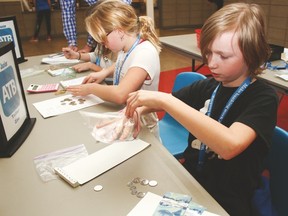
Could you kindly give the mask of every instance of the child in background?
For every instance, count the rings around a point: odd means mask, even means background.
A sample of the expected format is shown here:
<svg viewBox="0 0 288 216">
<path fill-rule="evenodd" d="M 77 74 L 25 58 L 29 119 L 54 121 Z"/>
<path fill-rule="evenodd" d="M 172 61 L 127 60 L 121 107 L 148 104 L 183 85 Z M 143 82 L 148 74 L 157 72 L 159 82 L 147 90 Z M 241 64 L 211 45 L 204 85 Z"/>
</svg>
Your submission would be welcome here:
<svg viewBox="0 0 288 216">
<path fill-rule="evenodd" d="M 104 68 L 106 68 L 110 66 L 116 61 L 115 56 L 117 56 L 107 49 L 102 45 L 98 45 L 95 49 L 95 51 L 93 52 L 87 53 L 83 53 L 77 52 L 73 50 L 69 47 L 62 48 L 62 50 L 64 54 L 67 59 L 76 59 L 80 60 L 85 61 L 85 62 L 77 64 L 72 67 L 76 72 L 82 72 L 91 70 L 96 72 L 100 71 Z"/>
<path fill-rule="evenodd" d="M 202 80 L 171 94 L 160 92 L 149 92 L 141 90 L 130 94 L 127 103 L 126 113 L 127 117 L 133 116 L 136 107 L 139 114 L 154 111 L 165 111 L 182 124 L 190 132 L 186 149 L 184 153 L 184 166 L 219 203 L 231 216 L 248 216 L 253 214 L 252 197 L 255 190 L 260 186 L 261 174 L 276 123 L 277 117 L 278 98 L 274 89 L 262 81 L 257 79 L 257 75 L 263 71 L 263 65 L 270 57 L 270 48 L 266 39 L 265 16 L 260 6 L 255 4 L 236 3 L 225 6 L 214 13 L 204 24 L 201 34 L 200 46 L 203 60 L 211 70 L 213 78 Z"/>
<path fill-rule="evenodd" d="M 82 96 L 90 94 L 94 94 L 104 100 L 118 104 L 125 104 L 129 93 L 142 89 L 157 91 L 158 89 L 160 70 L 160 64 L 159 53 L 161 49 L 159 40 L 156 34 L 153 20 L 147 16 L 143 16 L 137 17 L 136 13 L 133 7 L 121 1 L 115 0 L 99 0 L 92 8 L 85 20 L 86 26 L 88 31 L 98 43 L 103 45 L 114 53 L 118 53 L 116 63 L 107 68 L 103 68 L 101 71 L 92 73 L 86 77 L 81 85 L 73 86 L 69 86 L 66 90 L 77 96 Z M 105 78 L 113 75 L 113 85 L 104 85 L 100 84 Z M 80 59 L 83 53 L 78 53 Z"/>
<path fill-rule="evenodd" d="M 47 41 L 51 41 L 51 4 L 50 0 L 34 0 L 34 2 L 36 13 L 36 20 L 35 29 L 33 37 L 30 41 L 33 42 L 38 42 L 39 38 L 38 38 L 43 18 L 45 18 L 46 23 L 47 35 Z"/>
</svg>

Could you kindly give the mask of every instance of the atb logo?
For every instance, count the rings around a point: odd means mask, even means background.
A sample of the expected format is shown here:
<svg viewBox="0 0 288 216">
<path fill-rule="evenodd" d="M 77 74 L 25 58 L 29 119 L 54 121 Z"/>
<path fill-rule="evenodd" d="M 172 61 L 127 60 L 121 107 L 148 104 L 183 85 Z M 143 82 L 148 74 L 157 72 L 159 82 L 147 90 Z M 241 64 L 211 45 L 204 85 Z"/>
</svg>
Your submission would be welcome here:
<svg viewBox="0 0 288 216">
<path fill-rule="evenodd" d="M 1 71 L 0 72 L 0 87 L 1 87 L 0 91 L 0 95 L 1 103 L 5 116 L 9 117 L 19 106 L 20 104 L 20 98 L 19 94 L 17 90 L 16 80 L 14 74 L 13 68 L 10 66 Z"/>
<path fill-rule="evenodd" d="M 0 42 L 12 42 L 14 41 L 13 34 L 12 30 L 9 28 L 3 28 L 2 30 L 0 25 Z"/>
</svg>

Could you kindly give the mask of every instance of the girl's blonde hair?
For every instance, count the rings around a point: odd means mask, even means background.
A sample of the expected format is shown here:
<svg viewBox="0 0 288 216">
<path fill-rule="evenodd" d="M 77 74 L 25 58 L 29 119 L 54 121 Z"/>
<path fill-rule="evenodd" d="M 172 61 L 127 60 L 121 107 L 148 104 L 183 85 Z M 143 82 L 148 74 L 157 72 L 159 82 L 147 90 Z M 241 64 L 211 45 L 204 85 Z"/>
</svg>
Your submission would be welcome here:
<svg viewBox="0 0 288 216">
<path fill-rule="evenodd" d="M 98 43 L 102 44 L 107 42 L 107 34 L 111 33 L 112 31 L 117 29 L 122 30 L 129 34 L 132 33 L 139 34 L 141 39 L 150 41 L 154 45 L 158 52 L 162 51 L 161 50 L 161 45 L 154 26 L 154 22 L 151 18 L 147 16 L 143 16 L 137 17 L 136 13 L 133 7 L 119 0 L 100 0 L 93 6 L 91 8 L 85 20 L 87 30 Z"/>
<path fill-rule="evenodd" d="M 271 50 L 266 38 L 266 26 L 264 13 L 260 6 L 256 4 L 238 3 L 233 3 L 228 5 L 227 5 L 217 11 L 210 17 L 205 22 L 201 32 L 200 46 L 204 62 L 207 63 L 207 56 L 210 52 L 211 45 L 215 38 L 224 33 L 224 32 L 233 31 L 237 34 L 239 39 L 238 43 L 241 51 L 250 73 L 253 78 L 262 72 L 264 67 L 262 67 L 270 57 Z"/>
</svg>

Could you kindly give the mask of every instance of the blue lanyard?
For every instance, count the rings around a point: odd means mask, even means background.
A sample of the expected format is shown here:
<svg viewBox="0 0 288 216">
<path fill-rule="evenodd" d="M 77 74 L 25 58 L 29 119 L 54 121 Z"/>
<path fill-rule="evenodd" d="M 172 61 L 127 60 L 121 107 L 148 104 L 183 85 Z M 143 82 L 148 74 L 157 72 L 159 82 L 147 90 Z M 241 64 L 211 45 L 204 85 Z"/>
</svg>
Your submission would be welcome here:
<svg viewBox="0 0 288 216">
<path fill-rule="evenodd" d="M 218 122 L 220 122 L 221 123 L 229 110 L 232 106 L 233 104 L 236 100 L 245 90 L 250 84 L 251 82 L 251 77 L 247 77 L 245 81 L 240 85 L 230 98 L 226 104 L 218 120 Z M 199 153 L 198 164 L 198 168 L 202 168 L 202 166 L 204 163 L 204 158 L 206 150 L 206 145 L 203 143 L 202 142 L 200 148 Z M 218 91 L 220 84 L 218 84 L 218 85 L 213 92 L 209 103 L 208 109 L 206 113 L 207 116 L 210 116 L 212 111 L 213 106 L 217 91 Z"/>
<path fill-rule="evenodd" d="M 114 85 L 118 85 L 119 83 L 120 78 L 120 74 L 122 70 L 124 63 L 128 57 L 135 47 L 139 44 L 140 40 L 140 34 L 139 36 L 138 34 L 137 39 L 132 46 L 128 51 L 123 61 L 122 62 L 121 67 L 120 64 L 120 59 L 121 58 L 117 59 L 117 61 L 115 69 L 114 81 Z"/>
<path fill-rule="evenodd" d="M 99 56 L 99 54 L 96 59 L 96 63 L 95 61 L 96 65 L 100 66 L 100 64 L 101 58 Z"/>
<path fill-rule="evenodd" d="M 103 46 L 99 47 L 101 48 L 97 47 L 96 59 L 95 64 L 99 66 L 100 66 L 101 58 L 102 57 L 104 53 L 103 48 Z"/>
</svg>

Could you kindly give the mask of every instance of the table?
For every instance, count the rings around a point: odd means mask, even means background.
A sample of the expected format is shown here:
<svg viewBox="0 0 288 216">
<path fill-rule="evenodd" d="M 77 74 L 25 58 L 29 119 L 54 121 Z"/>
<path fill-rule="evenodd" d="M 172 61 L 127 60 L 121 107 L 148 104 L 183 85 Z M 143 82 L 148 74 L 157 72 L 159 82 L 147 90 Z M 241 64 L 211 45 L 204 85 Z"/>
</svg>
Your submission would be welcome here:
<svg viewBox="0 0 288 216">
<path fill-rule="evenodd" d="M 197 46 L 196 34 L 195 33 L 193 34 L 189 34 L 172 36 L 160 37 L 160 40 L 164 46 L 164 47 L 172 49 L 174 51 L 192 58 L 192 71 L 196 71 L 201 67 L 204 65 L 202 64 L 197 68 L 195 68 L 195 62 L 196 60 L 202 62 L 202 57 L 200 49 Z M 263 80 L 273 87 L 278 91 L 281 93 L 288 94 L 288 82 L 277 77 L 276 78 L 275 73 L 277 72 L 266 69 L 262 74 L 258 76 L 258 78 Z"/>
<path fill-rule="evenodd" d="M 205 64 L 202 64 L 196 68 L 195 69 L 195 64 L 196 60 L 202 62 L 202 57 L 200 49 L 197 47 L 197 43 L 196 34 L 185 34 L 183 35 L 169 36 L 161 37 L 159 38 L 161 43 L 165 46 L 163 47 L 169 48 L 176 52 L 187 56 L 192 58 L 192 71 L 196 72 L 197 71 Z"/>
<path fill-rule="evenodd" d="M 258 75 L 258 78 L 263 80 L 267 83 L 275 88 L 279 93 L 288 95 L 288 82 L 276 76 L 277 71 L 273 71 L 266 69 L 266 71 L 265 69 L 261 75 Z"/>
<path fill-rule="evenodd" d="M 61 179 L 44 183 L 37 174 L 33 160 L 35 156 L 80 144 L 84 144 L 90 154 L 108 145 L 95 142 L 78 111 L 73 112 L 54 117 L 43 119 L 32 103 L 55 97 L 54 93 L 44 93 L 42 94 L 26 94 L 29 112 L 31 117 L 36 117 L 37 121 L 29 136 L 15 154 L 10 158 L 0 158 L 0 165 L 1 176 L 0 181 L 0 215 L 7 216 L 40 216 L 63 215 L 76 216 L 83 215 L 88 216 L 93 215 L 118 216 L 127 215 L 141 199 L 131 195 L 127 183 L 136 177 L 151 179 L 158 181 L 157 187 L 143 186 L 142 192 L 148 191 L 160 195 L 168 191 L 192 195 L 194 201 L 207 207 L 208 211 L 223 215 L 228 215 L 223 209 L 199 184 L 166 149 L 152 134 L 145 130 L 141 131 L 140 138 L 152 144 L 149 148 L 87 183 L 74 189 Z M 32 83 L 40 84 L 59 81 L 60 77 L 52 77 L 44 72 L 33 76 L 23 78 L 23 84 L 25 89 Z M 113 104 L 106 102 L 99 105 L 85 109 L 86 111 L 101 112 L 115 111 L 120 108 Z M 37 65 L 37 69 L 45 69 L 48 65 L 39 65 L 41 56 L 27 58 L 27 62 L 20 64 L 21 70 Z M 93 189 L 98 183 L 104 187 L 102 191 L 96 193 Z"/>
</svg>

